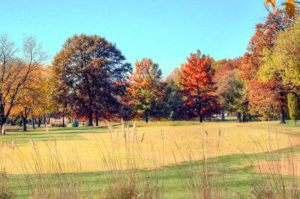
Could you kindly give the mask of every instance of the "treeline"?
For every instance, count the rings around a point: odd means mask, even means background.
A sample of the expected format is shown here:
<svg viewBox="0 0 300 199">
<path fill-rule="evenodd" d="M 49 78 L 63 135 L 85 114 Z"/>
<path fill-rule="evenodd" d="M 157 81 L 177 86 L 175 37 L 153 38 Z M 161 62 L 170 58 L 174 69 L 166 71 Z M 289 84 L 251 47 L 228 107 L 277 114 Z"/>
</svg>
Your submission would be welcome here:
<svg viewBox="0 0 300 199">
<path fill-rule="evenodd" d="M 126 120 L 143 118 L 147 122 L 151 119 L 157 119 L 188 120 L 198 118 L 200 122 L 217 117 L 224 121 L 226 115 L 235 116 L 240 123 L 257 118 L 265 120 L 275 120 L 280 119 L 283 124 L 287 116 L 296 121 L 299 117 L 300 53 L 300 17 L 288 17 L 284 11 L 278 11 L 274 14 L 270 14 L 264 23 L 256 25 L 256 31 L 249 43 L 247 51 L 244 56 L 229 60 L 215 60 L 211 57 L 203 54 L 199 51 L 191 54 L 184 63 L 163 80 L 159 65 L 149 58 L 144 58 L 136 62 L 133 68 L 128 62 L 120 50 L 113 44 L 102 37 L 95 35 L 75 35 L 67 39 L 62 49 L 55 57 L 50 67 L 41 64 L 45 56 L 40 47 L 33 37 L 24 40 L 22 56 L 17 47 L 3 34 L 0 39 L 0 125 L 2 134 L 6 133 L 4 129 L 5 124 L 22 120 L 25 132 L 26 125 L 29 119 L 34 127 L 46 122 L 48 117 L 59 117 L 66 116 L 74 120 L 87 119 L 89 126 L 98 125 L 98 121 L 102 119 L 119 118 Z"/>
</svg>

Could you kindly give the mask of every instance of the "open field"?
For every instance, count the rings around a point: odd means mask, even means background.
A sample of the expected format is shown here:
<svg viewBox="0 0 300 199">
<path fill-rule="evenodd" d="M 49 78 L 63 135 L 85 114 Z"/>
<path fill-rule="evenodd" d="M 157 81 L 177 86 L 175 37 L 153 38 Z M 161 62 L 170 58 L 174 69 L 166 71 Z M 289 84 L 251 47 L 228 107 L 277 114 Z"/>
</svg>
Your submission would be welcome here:
<svg viewBox="0 0 300 199">
<path fill-rule="evenodd" d="M 57 157 L 61 159 L 63 172 L 86 172 L 103 171 L 111 169 L 127 169 L 125 162 L 129 156 L 134 156 L 138 168 L 155 168 L 163 166 L 167 166 L 192 160 L 202 160 L 203 156 L 212 157 L 233 154 L 243 154 L 260 153 L 266 151 L 282 149 L 298 143 L 298 138 L 291 139 L 290 134 L 298 133 L 298 128 L 283 128 L 275 125 L 275 123 L 251 123 L 247 124 L 225 123 L 210 123 L 199 125 L 196 123 L 172 126 L 172 123 L 167 123 L 161 122 L 161 125 L 153 126 L 141 126 L 134 129 L 130 128 L 126 135 L 127 143 L 120 126 L 115 126 L 111 132 L 104 128 L 57 129 L 41 130 L 36 130 L 29 133 L 11 133 L 3 138 L 1 149 L 1 165 L 9 174 L 32 173 L 36 172 L 33 166 L 36 160 L 42 161 L 45 165 L 40 172 L 51 172 L 51 168 L 46 167 Z M 117 168 L 107 168 L 107 166 L 103 161 L 103 157 L 109 158 L 113 158 L 117 155 L 122 162 L 118 163 Z M 126 147 L 131 144 L 132 153 L 128 154 Z"/>
<path fill-rule="evenodd" d="M 109 128 L 105 127 L 93 128 L 87 127 L 62 129 L 58 128 L 31 130 L 27 133 L 11 131 L 5 136 L 1 137 L 1 157 L 0 165 L 8 174 L 12 174 L 12 187 L 18 187 L 18 194 L 28 196 L 27 185 L 24 176 L 31 178 L 42 173 L 61 173 L 69 179 L 82 182 L 80 191 L 98 193 L 108 183 L 111 174 L 103 171 L 134 168 L 145 169 L 156 169 L 152 170 L 142 170 L 138 172 L 141 177 L 141 181 L 145 181 L 147 175 L 154 176 L 164 184 L 164 190 L 165 198 L 184 198 L 188 185 L 191 168 L 191 160 L 196 165 L 201 165 L 204 157 L 212 159 L 217 165 L 219 171 L 226 176 L 226 185 L 232 193 L 248 194 L 248 187 L 261 177 L 255 170 L 258 161 L 275 160 L 280 160 L 284 154 L 289 153 L 289 147 L 294 146 L 295 152 L 298 153 L 298 149 L 300 129 L 291 125 L 280 126 L 275 122 L 262 122 L 241 124 L 235 123 L 206 123 L 201 125 L 196 122 L 157 122 L 149 124 L 137 123 L 137 127 L 126 130 L 126 126 L 117 125 Z"/>
</svg>

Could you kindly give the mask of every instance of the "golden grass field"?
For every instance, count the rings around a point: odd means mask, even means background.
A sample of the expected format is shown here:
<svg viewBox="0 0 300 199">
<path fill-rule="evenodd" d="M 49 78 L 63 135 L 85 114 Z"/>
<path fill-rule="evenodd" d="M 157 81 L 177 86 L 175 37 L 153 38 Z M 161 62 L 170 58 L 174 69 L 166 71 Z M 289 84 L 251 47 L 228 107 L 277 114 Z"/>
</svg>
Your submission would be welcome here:
<svg viewBox="0 0 300 199">
<path fill-rule="evenodd" d="M 286 148 L 293 144 L 297 144 L 297 139 L 292 139 L 288 133 L 292 134 L 295 128 L 288 128 L 280 127 L 274 123 L 258 123 L 241 124 L 235 123 L 210 123 L 195 125 L 172 126 L 164 125 L 130 128 L 124 127 L 116 128 L 112 132 L 102 133 L 95 132 L 80 134 L 80 139 L 70 140 L 44 141 L 28 142 L 20 144 L 0 144 L 0 167 L 5 169 L 10 174 L 72 172 L 83 172 L 102 171 L 120 169 L 126 169 L 130 167 L 141 168 L 154 168 L 162 166 L 172 165 L 191 160 L 200 160 L 206 157 L 212 157 L 231 154 L 245 153 L 245 154 L 261 152 Z"/>
</svg>

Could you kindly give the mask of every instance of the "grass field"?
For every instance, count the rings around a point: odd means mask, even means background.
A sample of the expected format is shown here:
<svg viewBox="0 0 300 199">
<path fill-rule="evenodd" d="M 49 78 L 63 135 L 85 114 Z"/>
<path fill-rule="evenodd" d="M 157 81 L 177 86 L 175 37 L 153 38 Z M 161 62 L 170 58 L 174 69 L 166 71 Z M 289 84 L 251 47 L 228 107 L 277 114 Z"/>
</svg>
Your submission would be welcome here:
<svg viewBox="0 0 300 199">
<path fill-rule="evenodd" d="M 155 176 L 159 182 L 163 184 L 164 198 L 185 198 L 192 167 L 203 164 L 203 159 L 210 159 L 221 174 L 227 177 L 223 183 L 235 197 L 239 193 L 246 197 L 249 192 L 249 187 L 261 177 L 254 169 L 258 161 L 269 160 L 280 160 L 284 154 L 289 154 L 291 146 L 298 154 L 300 128 L 289 124 L 282 126 L 274 122 L 261 122 L 240 124 L 232 122 L 226 123 L 210 123 L 200 124 L 196 122 L 158 122 L 146 124 L 141 122 L 136 124 L 136 128 L 129 128 L 125 126 L 117 125 L 109 128 L 105 127 L 93 128 L 89 127 L 73 128 L 55 128 L 31 130 L 26 134 L 15 130 L 10 131 L 6 136 L 1 137 L 0 156 L 0 166 L 11 176 L 12 190 L 16 190 L 17 194 L 25 196 L 31 195 L 27 188 L 28 184 L 24 179 L 33 178 L 38 174 L 47 173 L 52 173 L 49 178 L 58 173 L 65 173 L 63 176 L 74 181 L 82 182 L 80 186 L 80 192 L 86 192 L 99 193 L 110 181 L 111 171 L 122 169 L 141 169 L 137 172 L 142 181 L 146 181 L 146 175 Z"/>
</svg>

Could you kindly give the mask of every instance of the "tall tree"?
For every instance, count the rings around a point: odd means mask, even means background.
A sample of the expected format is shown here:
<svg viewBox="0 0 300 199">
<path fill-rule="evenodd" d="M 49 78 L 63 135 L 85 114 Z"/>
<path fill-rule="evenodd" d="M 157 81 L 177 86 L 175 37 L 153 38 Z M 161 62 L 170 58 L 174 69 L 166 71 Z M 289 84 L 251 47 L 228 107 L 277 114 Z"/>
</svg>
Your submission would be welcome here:
<svg viewBox="0 0 300 199">
<path fill-rule="evenodd" d="M 5 134 L 5 129 L 4 127 L 10 115 L 13 108 L 22 98 L 20 94 L 32 74 L 37 68 L 41 62 L 45 59 L 45 55 L 42 51 L 40 46 L 33 37 L 28 37 L 24 39 L 23 44 L 23 57 L 16 56 L 18 55 L 18 50 L 13 42 L 11 42 L 5 34 L 0 37 L 0 125 L 1 135 Z"/>
<path fill-rule="evenodd" d="M 245 86 L 248 96 L 250 112 L 253 114 L 260 115 L 267 119 L 272 119 L 274 115 L 281 115 L 281 123 L 285 123 L 285 111 L 286 103 L 285 96 L 283 92 L 284 85 L 280 78 L 275 77 L 265 82 L 260 80 L 258 73 L 263 63 L 264 54 L 263 53 L 266 49 L 271 50 L 273 49 L 278 34 L 289 26 L 291 22 L 288 18 L 284 12 L 279 10 L 275 15 L 271 14 L 270 13 L 265 23 L 256 25 L 256 31 L 254 35 L 251 39 L 249 43 L 247 52 L 243 58 L 243 63 L 240 68 L 241 76 L 245 83 Z M 272 113 L 270 116 L 270 112 Z"/>
<path fill-rule="evenodd" d="M 130 64 L 126 63 L 125 59 L 120 50 L 117 49 L 116 46 L 109 42 L 104 38 L 94 35 L 82 35 L 75 35 L 67 40 L 62 49 L 56 56 L 53 62 L 54 70 L 57 82 L 57 91 L 56 100 L 63 106 L 69 106 L 72 110 L 80 116 L 88 116 L 89 120 L 89 126 L 93 126 L 93 119 L 99 112 L 110 111 L 107 109 L 112 109 L 116 110 L 119 104 L 118 97 L 125 94 L 125 83 L 131 69 Z"/>
<path fill-rule="evenodd" d="M 187 63 L 183 64 L 181 70 L 181 84 L 184 89 L 183 93 L 186 98 L 185 104 L 199 117 L 199 121 L 202 123 L 205 117 L 209 117 L 218 111 L 217 106 L 218 108 L 216 93 L 216 89 L 215 84 L 213 80 L 214 72 L 211 65 L 213 60 L 209 57 L 201 54 L 199 50 L 195 54 L 191 54 L 189 58 L 187 59 Z"/>
<path fill-rule="evenodd" d="M 158 64 L 154 63 L 151 59 L 145 58 L 140 61 L 137 61 L 135 65 L 135 69 L 134 73 L 132 73 L 127 91 L 127 98 L 128 96 L 127 102 L 129 106 L 133 107 L 134 111 L 133 111 L 136 116 L 140 117 L 144 117 L 144 118 L 147 123 L 150 117 L 160 117 L 163 115 L 162 110 L 162 101 L 164 84 L 162 83 L 161 78 L 162 73 L 160 69 Z"/>
</svg>

